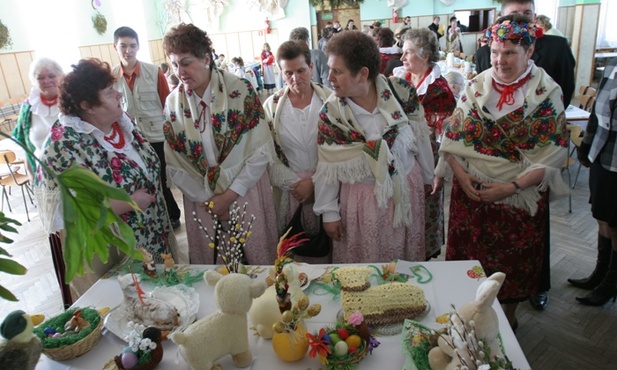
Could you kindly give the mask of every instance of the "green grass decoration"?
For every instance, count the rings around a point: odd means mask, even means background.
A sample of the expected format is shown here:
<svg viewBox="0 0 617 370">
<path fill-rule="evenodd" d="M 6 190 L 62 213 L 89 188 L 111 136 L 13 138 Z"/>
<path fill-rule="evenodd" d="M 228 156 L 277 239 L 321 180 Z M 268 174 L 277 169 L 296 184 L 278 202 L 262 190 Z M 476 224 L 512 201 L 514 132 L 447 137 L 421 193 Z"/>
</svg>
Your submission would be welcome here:
<svg viewBox="0 0 617 370">
<path fill-rule="evenodd" d="M 81 313 L 81 317 L 90 323 L 90 325 L 79 332 L 71 335 L 62 336 L 57 338 L 51 337 L 47 337 L 44 332 L 45 328 L 50 327 L 60 333 L 64 333 L 64 324 L 71 319 L 75 311 L 79 310 L 80 308 L 74 308 L 68 310 L 63 313 L 48 320 L 39 325 L 33 330 L 34 334 L 40 338 L 43 348 L 49 349 L 62 347 L 74 344 L 86 337 L 97 327 L 101 319 L 99 312 L 92 308 L 81 308 Z"/>
</svg>

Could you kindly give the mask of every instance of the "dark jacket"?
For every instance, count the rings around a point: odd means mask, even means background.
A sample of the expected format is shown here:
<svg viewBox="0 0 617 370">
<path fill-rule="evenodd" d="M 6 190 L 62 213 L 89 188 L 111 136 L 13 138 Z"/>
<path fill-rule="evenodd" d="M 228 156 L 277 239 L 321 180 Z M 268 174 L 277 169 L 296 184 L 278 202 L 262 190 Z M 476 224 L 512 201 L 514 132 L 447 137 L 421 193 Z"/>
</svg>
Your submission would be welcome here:
<svg viewBox="0 0 617 370">
<path fill-rule="evenodd" d="M 558 36 L 545 35 L 536 41 L 535 50 L 532 57 L 536 65 L 543 68 L 560 86 L 562 90 L 564 99 L 564 106 L 567 107 L 571 100 L 575 86 L 574 67 L 575 69 L 575 60 L 566 38 Z M 475 55 L 476 71 L 479 73 L 491 67 L 490 54 L 490 49 L 487 44 L 477 50 Z"/>
</svg>

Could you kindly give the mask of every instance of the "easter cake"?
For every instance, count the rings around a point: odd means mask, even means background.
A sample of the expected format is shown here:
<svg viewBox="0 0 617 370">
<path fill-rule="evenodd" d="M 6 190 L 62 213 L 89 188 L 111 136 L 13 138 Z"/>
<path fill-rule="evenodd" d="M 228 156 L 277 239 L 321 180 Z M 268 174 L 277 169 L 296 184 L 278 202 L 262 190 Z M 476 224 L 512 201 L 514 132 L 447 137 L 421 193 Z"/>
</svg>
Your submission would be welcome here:
<svg viewBox="0 0 617 370">
<path fill-rule="evenodd" d="M 355 311 L 360 311 L 369 325 L 381 325 L 402 323 L 406 319 L 414 319 L 425 311 L 427 307 L 424 293 L 422 289 L 410 284 L 398 282 L 392 282 L 376 286 L 370 286 L 369 279 L 373 270 L 368 266 L 349 266 L 335 270 L 334 273 L 341 285 L 341 298 L 344 317 L 346 321 Z"/>
</svg>

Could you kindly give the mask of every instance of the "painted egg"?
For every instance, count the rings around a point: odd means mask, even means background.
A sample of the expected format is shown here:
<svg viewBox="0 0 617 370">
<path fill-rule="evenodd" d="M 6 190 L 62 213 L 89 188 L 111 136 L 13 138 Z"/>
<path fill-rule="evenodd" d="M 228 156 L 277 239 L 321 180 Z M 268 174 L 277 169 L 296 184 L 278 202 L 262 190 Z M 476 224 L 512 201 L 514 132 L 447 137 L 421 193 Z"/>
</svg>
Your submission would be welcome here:
<svg viewBox="0 0 617 370">
<path fill-rule="evenodd" d="M 123 367 L 128 370 L 128 369 L 132 369 L 136 366 L 138 362 L 138 357 L 132 352 L 122 353 L 121 362 Z"/>
<path fill-rule="evenodd" d="M 53 334 L 57 333 L 56 332 L 56 330 L 50 327 L 46 327 L 44 330 L 44 334 L 48 335 Z"/>
<path fill-rule="evenodd" d="M 58 333 L 54 333 L 52 336 L 55 338 L 59 338 L 62 337 L 62 334 Z"/>
<path fill-rule="evenodd" d="M 327 333 L 323 335 L 322 340 L 324 341 L 328 341 L 326 342 L 332 343 L 332 341 L 329 335 Z"/>
<path fill-rule="evenodd" d="M 338 341 L 340 342 L 336 343 L 334 350 L 335 355 L 338 356 L 343 356 L 347 355 L 348 351 L 348 347 L 347 343 L 343 341 Z"/>
<path fill-rule="evenodd" d="M 123 348 L 122 353 L 135 353 L 130 346 L 128 346 Z"/>
</svg>

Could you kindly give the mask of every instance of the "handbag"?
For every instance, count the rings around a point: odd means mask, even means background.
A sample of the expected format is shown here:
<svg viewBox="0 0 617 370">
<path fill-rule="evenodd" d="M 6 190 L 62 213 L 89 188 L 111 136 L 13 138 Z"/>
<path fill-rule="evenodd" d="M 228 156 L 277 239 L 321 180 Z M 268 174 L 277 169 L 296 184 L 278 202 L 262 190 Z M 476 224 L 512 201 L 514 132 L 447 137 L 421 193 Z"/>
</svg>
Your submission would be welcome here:
<svg viewBox="0 0 617 370">
<path fill-rule="evenodd" d="M 323 224 L 322 217 L 320 217 L 320 228 L 318 234 L 311 237 L 306 234 L 305 235 L 309 240 L 293 249 L 293 251 L 296 255 L 310 257 L 323 257 L 329 255 L 331 248 L 331 241 L 324 229 Z M 302 225 L 302 204 L 300 204 L 285 229 L 285 232 L 291 228 L 291 230 L 288 235 L 294 235 L 305 232 L 304 228 Z"/>
</svg>

